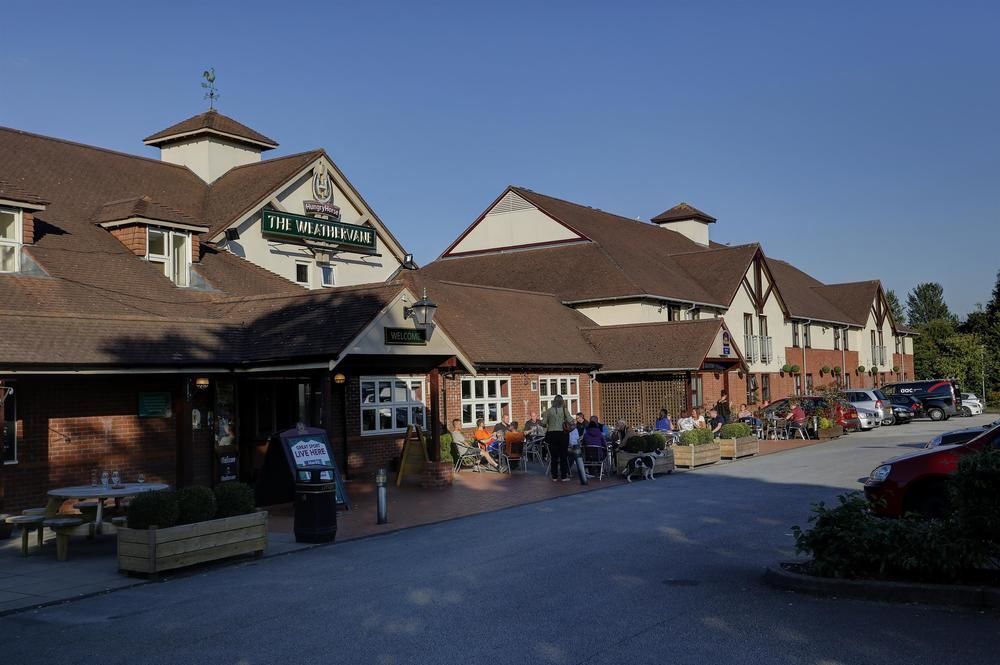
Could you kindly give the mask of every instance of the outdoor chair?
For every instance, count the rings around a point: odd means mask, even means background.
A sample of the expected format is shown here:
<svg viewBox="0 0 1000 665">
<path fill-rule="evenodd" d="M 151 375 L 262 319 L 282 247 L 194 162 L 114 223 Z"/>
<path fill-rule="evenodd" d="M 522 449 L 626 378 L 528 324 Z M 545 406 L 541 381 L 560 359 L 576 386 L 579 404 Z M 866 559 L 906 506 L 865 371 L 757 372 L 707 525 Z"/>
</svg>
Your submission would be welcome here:
<svg viewBox="0 0 1000 665">
<path fill-rule="evenodd" d="M 511 473 L 513 464 L 521 464 L 522 470 L 526 470 L 526 459 L 524 454 L 525 438 L 523 434 L 514 432 L 506 433 L 504 441 L 499 448 L 497 462 L 502 472 L 504 471 Z"/>
<path fill-rule="evenodd" d="M 463 443 L 454 442 L 459 453 L 456 462 L 454 470 L 457 474 L 460 472 L 466 461 L 471 461 L 475 472 L 481 472 L 481 461 L 482 456 L 480 449 L 475 441 Z"/>
<path fill-rule="evenodd" d="M 582 451 L 585 469 L 590 473 L 592 469 L 596 469 L 596 477 L 600 480 L 604 478 L 604 474 L 611 475 L 610 463 L 611 459 L 608 446 L 587 445 L 589 446 L 583 446 Z"/>
<path fill-rule="evenodd" d="M 21 528 L 21 550 L 22 556 L 28 556 L 29 540 L 30 533 L 37 530 L 37 543 L 40 548 L 43 543 L 43 533 L 44 527 L 43 523 L 45 519 L 44 514 L 33 514 L 29 515 L 21 515 L 7 518 L 7 523 Z"/>
<path fill-rule="evenodd" d="M 535 436 L 526 437 L 523 453 L 526 461 L 526 463 L 533 460 L 544 466 L 548 456 L 548 452 L 545 443 L 544 435 L 537 435 Z"/>
</svg>

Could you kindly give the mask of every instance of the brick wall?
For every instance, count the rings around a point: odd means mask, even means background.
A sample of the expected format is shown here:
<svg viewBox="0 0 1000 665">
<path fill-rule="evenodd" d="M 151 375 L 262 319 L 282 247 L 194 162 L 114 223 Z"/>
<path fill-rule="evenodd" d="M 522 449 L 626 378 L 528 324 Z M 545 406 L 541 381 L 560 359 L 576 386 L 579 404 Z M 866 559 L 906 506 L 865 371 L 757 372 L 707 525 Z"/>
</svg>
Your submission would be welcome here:
<svg viewBox="0 0 1000 665">
<path fill-rule="evenodd" d="M 138 256 L 145 256 L 147 247 L 146 229 L 145 225 L 133 224 L 122 226 L 110 229 L 111 234 L 119 240 L 129 251 Z"/>
<path fill-rule="evenodd" d="M 191 250 L 192 254 L 191 259 L 192 263 L 198 263 L 200 260 L 200 235 L 193 233 L 191 235 Z"/>
<path fill-rule="evenodd" d="M 30 245 L 34 243 L 34 215 L 26 210 L 22 212 L 22 241 L 24 245 Z"/>
</svg>

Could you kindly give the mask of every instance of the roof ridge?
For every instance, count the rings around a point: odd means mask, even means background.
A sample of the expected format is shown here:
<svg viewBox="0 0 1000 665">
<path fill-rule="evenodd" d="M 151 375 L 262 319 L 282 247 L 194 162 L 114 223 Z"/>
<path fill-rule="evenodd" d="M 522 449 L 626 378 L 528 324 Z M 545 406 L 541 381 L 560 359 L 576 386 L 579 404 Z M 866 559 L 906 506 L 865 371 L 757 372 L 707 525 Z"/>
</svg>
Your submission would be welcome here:
<svg viewBox="0 0 1000 665">
<path fill-rule="evenodd" d="M 511 190 L 518 191 L 518 190 L 545 197 L 583 209 L 597 212 L 611 216 L 619 219 L 651 228 L 661 228 L 662 230 L 671 231 L 668 229 L 663 229 L 657 225 L 643 220 L 634 219 L 598 208 L 593 207 L 569 200 L 535 191 L 525 187 L 514 185 L 508 185 Z"/>
<path fill-rule="evenodd" d="M 635 323 L 608 325 L 582 326 L 580 330 L 601 330 L 658 326 L 671 325 L 682 325 L 711 323 L 720 324 L 724 323 L 722 317 L 717 318 L 705 319 L 696 319 L 676 321 L 664 321 Z"/>
<path fill-rule="evenodd" d="M 326 154 L 324 148 L 317 148 L 312 150 L 308 150 L 292 154 L 249 163 L 236 166 L 229 169 L 209 185 L 209 189 L 224 176 L 232 172 L 250 167 L 260 166 L 298 157 L 301 157 L 307 154 L 318 153 Z"/>
<path fill-rule="evenodd" d="M 757 241 L 747 243 L 721 247 L 708 247 L 704 249 L 667 254 L 672 258 L 690 255 L 698 255 L 710 252 L 717 252 L 738 249 L 744 249 L 752 247 L 760 248 L 761 244 Z"/>
<path fill-rule="evenodd" d="M 196 317 L 164 317 L 118 314 L 94 314 L 82 312 L 40 312 L 36 310 L 28 311 L 0 309 L 0 317 L 52 318 L 59 319 L 75 319 L 104 321 L 108 320 L 125 321 L 143 321 L 161 323 L 165 322 L 184 323 L 202 323 L 220 325 L 227 325 L 231 323 L 228 319 Z"/>
<path fill-rule="evenodd" d="M 0 131 L 6 131 L 31 137 L 102 152 L 123 157 L 147 161 L 151 163 L 170 167 L 187 171 L 197 178 L 200 182 L 205 183 L 188 167 L 180 164 L 176 164 L 149 157 L 111 149 L 62 138 L 45 135 L 9 127 L 4 126 L 0 126 Z"/>
</svg>

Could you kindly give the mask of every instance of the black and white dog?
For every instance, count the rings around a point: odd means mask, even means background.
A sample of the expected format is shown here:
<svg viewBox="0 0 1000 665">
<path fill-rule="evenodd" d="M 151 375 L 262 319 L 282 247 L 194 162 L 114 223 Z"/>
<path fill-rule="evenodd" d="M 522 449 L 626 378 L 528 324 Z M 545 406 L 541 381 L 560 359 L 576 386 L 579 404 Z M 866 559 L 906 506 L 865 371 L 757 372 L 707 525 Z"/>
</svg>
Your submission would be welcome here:
<svg viewBox="0 0 1000 665">
<path fill-rule="evenodd" d="M 664 453 L 660 450 L 633 458 L 628 462 L 625 471 L 627 482 L 631 483 L 632 476 L 636 473 L 641 473 L 642 478 L 648 480 L 654 479 L 654 465 L 657 457 L 661 457 Z"/>
</svg>

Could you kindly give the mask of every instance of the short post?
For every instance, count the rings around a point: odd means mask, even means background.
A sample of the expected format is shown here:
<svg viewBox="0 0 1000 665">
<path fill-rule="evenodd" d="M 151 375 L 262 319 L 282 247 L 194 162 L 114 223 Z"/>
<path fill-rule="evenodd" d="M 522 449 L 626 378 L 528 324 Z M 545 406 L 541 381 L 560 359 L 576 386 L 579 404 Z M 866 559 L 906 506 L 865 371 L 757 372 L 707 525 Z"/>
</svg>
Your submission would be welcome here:
<svg viewBox="0 0 1000 665">
<path fill-rule="evenodd" d="M 377 499 L 377 524 L 383 524 L 387 523 L 387 473 L 385 468 L 379 468 L 376 473 Z"/>
</svg>

